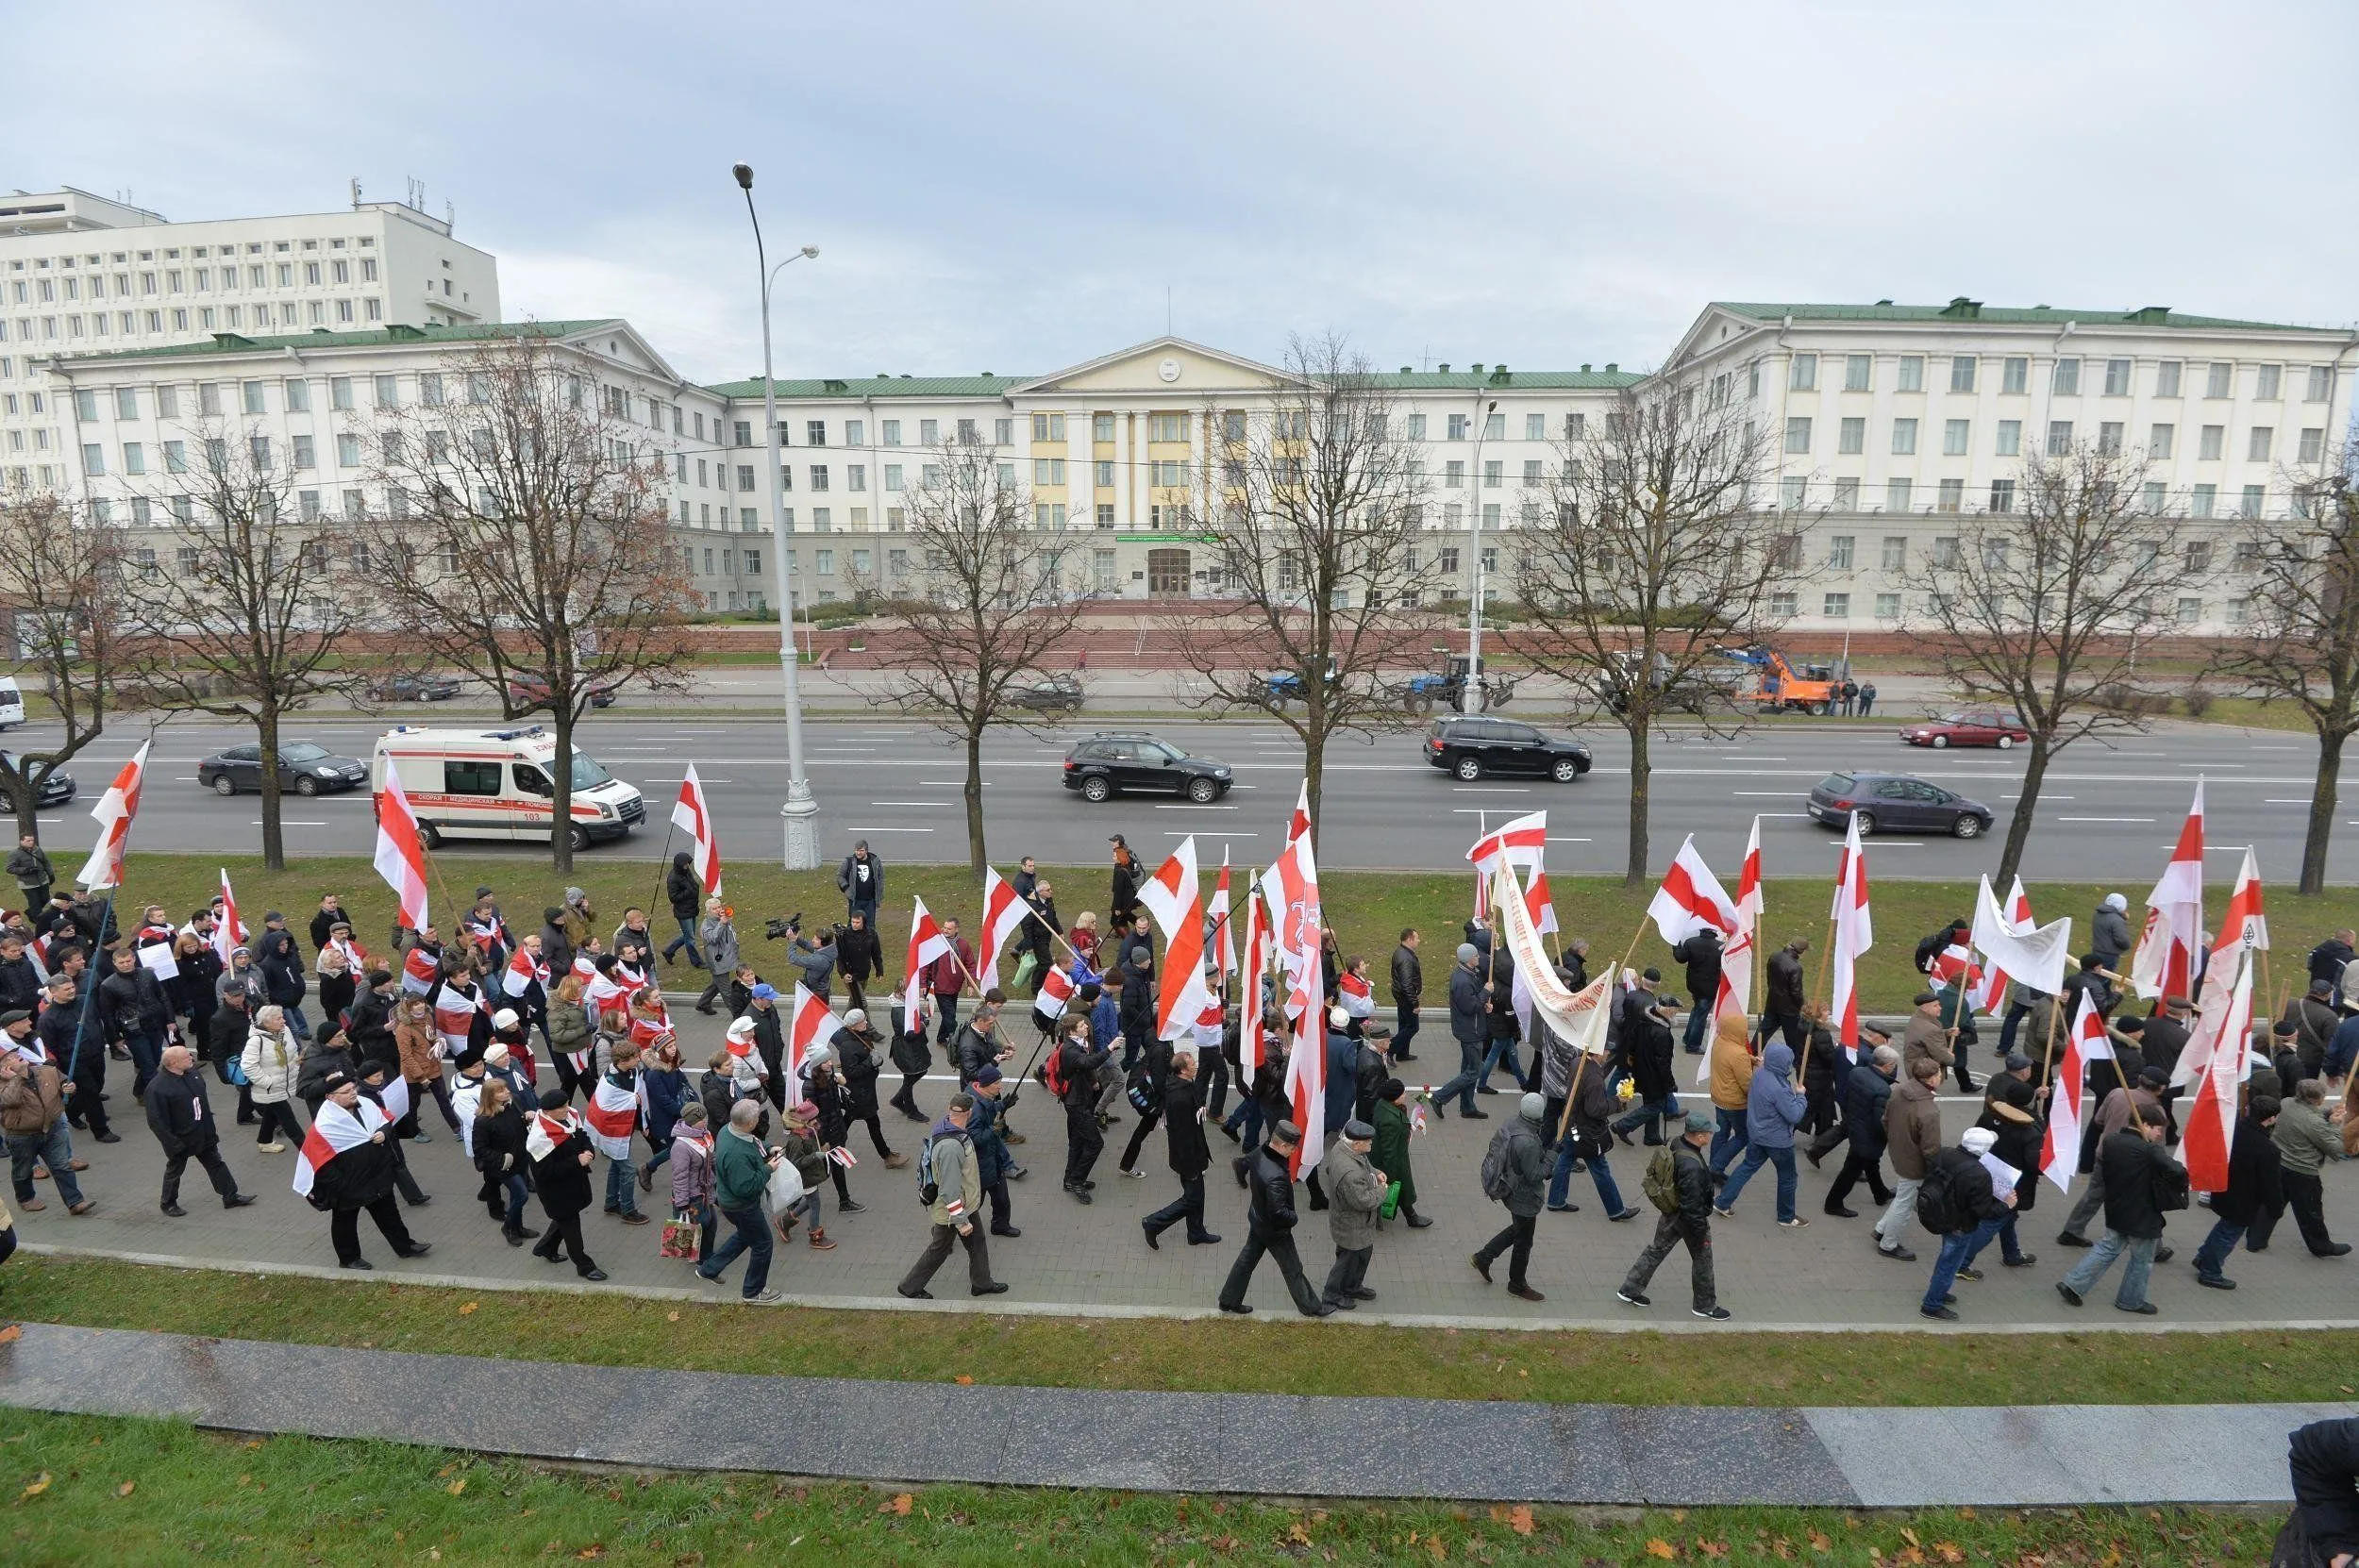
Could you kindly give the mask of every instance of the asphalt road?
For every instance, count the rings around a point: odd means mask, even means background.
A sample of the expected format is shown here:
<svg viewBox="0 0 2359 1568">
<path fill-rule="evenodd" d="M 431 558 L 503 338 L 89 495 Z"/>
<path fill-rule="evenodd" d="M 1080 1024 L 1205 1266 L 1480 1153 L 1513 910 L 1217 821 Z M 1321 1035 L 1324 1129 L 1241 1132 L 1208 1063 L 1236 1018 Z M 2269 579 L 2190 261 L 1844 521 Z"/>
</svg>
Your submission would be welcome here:
<svg viewBox="0 0 2359 1568">
<path fill-rule="evenodd" d="M 1991 840 L 1892 835 L 1872 842 L 1875 878 L 1956 878 L 1994 868 L 2023 771 L 2023 752 L 1911 750 L 1887 732 L 1803 721 L 1765 720 L 1737 737 L 1683 736 L 1655 742 L 1650 860 L 1659 871 L 1691 831 L 1710 863 L 1732 876 L 1751 817 L 1761 815 L 1769 875 L 1831 875 L 1840 837 L 1801 814 L 1810 786 L 1838 765 L 1912 773 L 1984 802 L 1999 818 Z M 2150 884 L 2176 836 L 2198 776 L 2205 777 L 2213 877 L 2233 877 L 2243 845 L 2255 846 L 2265 879 L 2287 882 L 2296 869 L 2311 790 L 2316 745 L 2300 734 L 2175 724 L 2111 745 L 2081 742 L 2050 769 L 2025 874 L 2035 879 L 2118 880 L 2136 892 Z M 1483 826 L 1535 809 L 1550 809 L 1550 869 L 1559 874 L 1619 872 L 1625 856 L 1630 754 L 1620 731 L 1587 730 L 1596 770 L 1575 784 L 1492 778 L 1465 786 L 1423 763 L 1414 734 L 1343 740 L 1330 749 L 1321 859 L 1334 867 L 1452 869 Z M 1096 862 L 1117 829 L 1146 855 L 1196 832 L 1207 859 L 1259 864 L 1279 847 L 1301 776 L 1299 742 L 1268 722 L 1172 722 L 1153 726 L 1174 743 L 1230 761 L 1238 785 L 1223 802 L 1203 807 L 1134 797 L 1089 807 L 1058 783 L 1063 737 L 1009 732 L 985 744 L 990 851 L 1002 863 L 1029 852 L 1050 863 Z M 809 723 L 806 746 L 829 853 L 863 835 L 890 860 L 963 860 L 962 767 L 956 744 L 922 726 L 876 718 Z M 700 717 L 691 709 L 675 721 L 600 717 L 583 726 L 581 745 L 648 796 L 648 821 L 630 840 L 591 853 L 655 858 L 684 762 L 697 763 L 730 857 L 776 855 L 786 772 L 781 723 Z M 160 728 L 136 841 L 144 849 L 259 853 L 259 799 L 215 797 L 193 783 L 199 757 L 247 737 L 226 726 L 178 721 Z M 289 846 L 296 854 L 367 854 L 371 817 L 366 793 L 287 801 Z M 86 811 L 139 738 L 126 730 L 75 759 L 81 801 L 42 813 L 56 842 L 78 846 L 91 829 Z M 365 760 L 382 725 L 325 714 L 288 732 Z M 2359 882 L 2359 817 L 2340 822 L 2329 878 Z M 10 748 L 39 741 L 37 725 L 6 738 Z"/>
</svg>

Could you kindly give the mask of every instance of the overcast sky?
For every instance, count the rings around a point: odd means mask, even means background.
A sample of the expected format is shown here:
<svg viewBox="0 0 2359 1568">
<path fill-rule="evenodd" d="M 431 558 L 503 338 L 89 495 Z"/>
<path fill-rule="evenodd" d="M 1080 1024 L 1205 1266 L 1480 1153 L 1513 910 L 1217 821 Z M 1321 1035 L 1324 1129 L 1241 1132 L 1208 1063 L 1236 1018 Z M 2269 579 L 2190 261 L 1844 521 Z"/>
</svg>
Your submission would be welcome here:
<svg viewBox="0 0 2359 1568">
<path fill-rule="evenodd" d="M 398 199 L 413 175 L 467 242 L 495 253 L 510 317 L 628 316 L 687 376 L 720 381 L 760 371 L 754 263 L 731 161 L 751 161 L 772 253 L 808 242 L 824 253 L 782 274 L 777 320 L 781 375 L 1042 373 L 1162 333 L 1180 334 L 1267 359 L 1296 332 L 1344 331 L 1381 365 L 1484 360 L 1529 369 L 1652 365 L 1709 298 L 2148 306 L 2307 324 L 2359 319 L 2358 5 L 2181 4 L 1458 5 L 1193 0 L 1179 4 L 494 5 L 419 0 L 394 8 L 117 3 L 13 8 L 8 102 L 0 106 L 0 186 L 122 192 L 176 220 L 335 209 L 357 174 L 369 199 Z"/>
</svg>

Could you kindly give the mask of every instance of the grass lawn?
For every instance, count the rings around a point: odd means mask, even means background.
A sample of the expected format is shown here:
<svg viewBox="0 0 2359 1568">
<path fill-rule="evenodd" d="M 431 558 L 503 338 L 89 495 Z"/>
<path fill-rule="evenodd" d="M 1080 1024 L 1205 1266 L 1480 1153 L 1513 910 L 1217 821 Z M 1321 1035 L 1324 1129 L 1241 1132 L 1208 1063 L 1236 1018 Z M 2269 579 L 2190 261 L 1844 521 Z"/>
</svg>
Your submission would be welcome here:
<svg viewBox="0 0 2359 1568">
<path fill-rule="evenodd" d="M 595 1295 L 560 1296 L 152 1268 L 133 1263 L 18 1257 L 0 1276 L 0 1311 L 36 1321 L 352 1347 L 710 1371 L 806 1376 L 815 1368 L 878 1379 L 1066 1387 L 1665 1405 L 1939 1405 L 2274 1402 L 2342 1397 L 2341 1342 L 2328 1333 L 2067 1334 L 1927 1339 L 1913 1335 L 1507 1333 L 1205 1319 L 1161 1321 L 1126 1333 L 1085 1319 L 773 1309 Z"/>
<path fill-rule="evenodd" d="M 0 1411 L 0 1486 L 6 1489 L 5 1553 L 23 1563 L 386 1563 L 581 1560 L 688 1567 L 713 1562 L 1237 1564 L 1320 1561 L 1421 1565 L 1457 1561 L 1624 1564 L 1662 1561 L 1838 1564 L 1996 1563 L 2035 1568 L 2069 1563 L 2242 1564 L 2264 1560 L 2284 1511 L 2231 1509 L 1861 1511 L 1754 1508 L 1665 1510 L 1461 1507 L 1433 1503 L 1317 1505 L 1106 1492 L 930 1487 L 907 1492 L 748 1476 L 589 1471 L 387 1443 L 209 1433 L 176 1423 Z"/>
<path fill-rule="evenodd" d="M 368 862 L 356 856 L 301 859 L 283 875 L 265 875 L 253 857 L 214 858 L 138 852 L 135 844 L 118 908 L 126 929 L 144 902 L 160 902 L 180 920 L 215 892 L 217 869 L 226 864 L 245 924 L 259 929 L 263 910 L 278 908 L 300 933 L 324 892 L 340 892 L 363 944 L 381 954 L 393 915 L 393 897 Z M 566 878 L 522 854 L 451 853 L 432 857 L 434 918 L 449 933 L 455 899 L 471 904 L 477 885 L 492 886 L 517 931 L 538 930 L 542 908 L 558 901 L 567 881 L 588 890 L 608 933 L 629 903 L 644 905 L 660 936 L 675 929 L 661 895 L 661 866 L 587 854 Z M 1429 1001 L 1436 1001 L 1471 898 L 1469 874 L 1338 871 L 1323 877 L 1328 913 L 1347 956 L 1367 956 L 1380 977 L 1398 931 L 1413 925 L 1425 931 Z M 1919 985 L 1910 960 L 1916 940 L 1954 917 L 1972 915 L 1972 884 L 1893 880 L 1873 886 L 1879 941 L 1863 964 L 1864 1002 L 1871 1011 L 1900 1012 Z M 1592 968 L 1632 949 L 1634 963 L 1660 965 L 1677 989 L 1680 973 L 1643 911 L 1654 887 L 1626 888 L 1617 878 L 1551 877 L 1564 939 L 1581 934 L 1593 941 Z M 837 918 L 843 910 L 831 866 L 805 874 L 743 861 L 728 868 L 726 879 L 747 959 L 766 974 L 781 968 L 761 933 L 763 917 L 802 910 L 810 921 Z M 971 935 L 980 893 L 962 867 L 894 863 L 887 874 L 892 903 L 883 919 L 887 970 L 897 979 L 911 895 L 922 896 L 933 914 L 964 917 Z M 2334 927 L 2359 925 L 2359 888 L 2338 888 L 2314 899 L 2269 888 L 2270 919 L 2285 959 L 2276 965 L 2280 988 L 2300 978 L 2300 954 Z M 1765 952 L 1799 935 L 1815 943 L 1806 968 L 1815 989 L 1826 939 L 1827 880 L 1770 877 L 1766 885 Z M 1109 869 L 1043 867 L 1065 920 L 1095 908 L 1103 929 Z M 2070 914 L 2081 931 L 2108 886 L 2033 882 L 2028 891 L 2039 919 Z M 667 982 L 689 986 L 693 974 L 684 964 L 666 969 Z M 2231 888 L 2224 882 L 2206 891 L 2212 907 L 2223 906 Z"/>
</svg>

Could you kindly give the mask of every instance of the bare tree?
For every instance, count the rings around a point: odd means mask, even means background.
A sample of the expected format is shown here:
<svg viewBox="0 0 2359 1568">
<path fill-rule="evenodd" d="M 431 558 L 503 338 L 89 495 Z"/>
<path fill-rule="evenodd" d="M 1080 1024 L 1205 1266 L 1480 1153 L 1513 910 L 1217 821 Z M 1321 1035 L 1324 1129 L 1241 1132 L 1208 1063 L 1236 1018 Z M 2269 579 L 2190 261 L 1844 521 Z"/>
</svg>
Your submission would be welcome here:
<svg viewBox="0 0 2359 1568">
<path fill-rule="evenodd" d="M 36 676 L 62 728 L 59 738 L 44 750 L 0 754 L 0 777 L 21 834 L 39 837 L 38 794 L 52 774 L 104 733 L 121 609 L 121 574 L 125 553 L 123 530 L 96 518 L 77 525 L 68 505 L 47 492 L 0 498 L 0 601 L 13 620 L 17 672 L 22 682 Z"/>
<path fill-rule="evenodd" d="M 377 589 L 403 642 L 490 687 L 510 720 L 549 713 L 559 759 L 551 786 L 554 867 L 565 873 L 590 837 L 574 813 L 575 728 L 596 696 L 629 682 L 659 691 L 684 686 L 682 616 L 699 607 L 669 540 L 663 458 L 596 381 L 591 363 L 565 355 L 528 326 L 446 359 L 413 405 L 381 411 L 368 435 L 376 455 L 371 477 L 387 498 L 373 528 Z"/>
<path fill-rule="evenodd" d="M 909 569 L 895 580 L 881 573 L 858 582 L 871 593 L 896 596 L 911 636 L 894 639 L 882 660 L 892 676 L 875 702 L 927 720 L 961 740 L 966 763 L 963 792 L 971 869 L 979 881 L 987 861 L 980 749 L 985 733 L 995 726 L 1026 725 L 1032 713 L 1012 701 L 1021 686 L 1041 671 L 1046 655 L 1073 626 L 1085 601 L 1078 578 L 1065 569 L 1066 537 L 1036 528 L 1029 491 L 990 444 L 967 438 L 946 442 L 930 451 L 916 488 L 901 492 Z"/>
<path fill-rule="evenodd" d="M 1659 383 L 1627 389 L 1610 411 L 1562 441 L 1556 471 L 1513 537 L 1519 561 L 1513 581 L 1532 630 L 1520 643 L 1537 668 L 1601 697 L 1599 707 L 1628 732 L 1632 751 L 1625 882 L 1635 885 L 1648 877 L 1651 741 L 1662 716 L 1672 708 L 1703 709 L 1690 700 L 1731 633 L 1751 636 L 1765 626 L 1771 591 L 1791 586 L 1800 566 L 1799 515 L 1766 509 L 1755 493 L 1765 469 L 1765 448 L 1735 407 L 1700 403 L 1693 388 Z"/>
<path fill-rule="evenodd" d="M 327 695 L 351 692 L 360 678 L 343 663 L 345 635 L 367 625 L 373 595 L 363 575 L 344 574 L 352 562 L 336 525 L 291 510 L 292 471 L 267 433 L 214 420 L 191 428 L 189 471 L 158 482 L 149 503 L 176 518 L 174 560 L 142 564 L 121 596 L 124 666 L 149 696 L 168 712 L 199 712 L 253 725 L 259 743 L 263 857 L 269 870 L 285 869 L 282 790 L 316 793 L 320 780 L 308 771 L 282 777 L 280 740 L 286 718 Z"/>
<path fill-rule="evenodd" d="M 2084 443 L 2058 455 L 2035 454 L 2024 459 L 2014 509 L 1960 515 L 1954 542 L 1936 542 L 1932 555 L 1907 574 L 1903 626 L 1918 635 L 1949 683 L 1967 700 L 1992 701 L 2012 709 L 2029 733 L 2030 756 L 1995 882 L 2003 887 L 2021 866 L 2046 773 L 2059 750 L 2086 736 L 2144 727 L 2140 710 L 2149 693 L 2136 685 L 2136 639 L 2156 622 L 2155 601 L 2183 581 L 2187 569 L 2173 521 L 2145 511 L 2139 496 L 2147 460 L 2135 449 L 2111 453 Z"/>
<path fill-rule="evenodd" d="M 2239 567 L 2250 574 L 2241 588 L 2248 609 L 2241 636 L 2225 641 L 2210 666 L 2264 701 L 2287 700 L 2299 709 L 2317 735 L 2319 747 L 2298 890 L 2309 896 L 2323 892 L 2344 746 L 2359 727 L 2359 497 L 2352 481 L 2359 476 L 2359 449 L 2350 449 L 2323 475 L 2298 475 L 2294 492 L 2303 522 L 2254 527 L 2239 547 Z"/>
<path fill-rule="evenodd" d="M 1194 705 L 1206 709 L 1252 709 L 1283 724 L 1302 740 L 1310 814 L 1315 825 L 1321 809 L 1325 749 L 1335 735 L 1393 727 L 1403 721 L 1401 695 L 1382 676 L 1419 623 L 1410 601 L 1421 579 L 1415 559 L 1428 482 L 1395 418 L 1391 388 L 1344 339 L 1331 336 L 1292 342 L 1279 385 L 1265 411 L 1202 409 L 1205 460 L 1192 476 L 1182 523 L 1211 545 L 1221 593 L 1241 603 L 1241 617 L 1174 616 L 1169 623 L 1180 657 L 1197 678 Z"/>
</svg>

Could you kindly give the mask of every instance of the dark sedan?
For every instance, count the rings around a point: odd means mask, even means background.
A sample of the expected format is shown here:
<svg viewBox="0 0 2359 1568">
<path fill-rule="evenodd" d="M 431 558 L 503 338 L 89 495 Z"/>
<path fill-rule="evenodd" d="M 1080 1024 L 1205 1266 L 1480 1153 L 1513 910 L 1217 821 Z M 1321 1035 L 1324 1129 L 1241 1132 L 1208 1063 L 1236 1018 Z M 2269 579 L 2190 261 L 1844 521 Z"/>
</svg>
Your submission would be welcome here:
<svg viewBox="0 0 2359 1568">
<path fill-rule="evenodd" d="M 1942 832 L 1960 839 L 1976 839 L 1991 827 L 1995 816 L 1988 807 L 1921 779 L 1904 776 L 1854 771 L 1829 775 L 1810 793 L 1807 809 L 1812 820 L 1839 830 L 1855 817 L 1863 839 L 1880 832 Z"/>
<path fill-rule="evenodd" d="M 1955 746 L 1992 746 L 2002 750 L 2030 741 L 2029 729 L 2016 716 L 1998 709 L 1970 709 L 1932 718 L 1904 727 L 1898 733 L 1904 743 L 1940 749 Z"/>
<path fill-rule="evenodd" d="M 437 702 L 456 699 L 462 692 L 462 683 L 456 677 L 439 675 L 400 675 L 374 684 L 368 689 L 371 699 L 380 702 Z"/>
<path fill-rule="evenodd" d="M 278 753 L 279 787 L 308 796 L 368 787 L 369 776 L 366 762 L 334 755 L 313 742 L 298 742 L 283 744 Z M 196 780 L 224 797 L 244 791 L 259 792 L 261 785 L 261 747 L 258 744 L 232 747 L 199 760 Z"/>
<path fill-rule="evenodd" d="M 1010 689 L 1007 701 L 1014 707 L 1041 712 L 1079 711 L 1084 703 L 1084 690 L 1079 680 L 1073 676 L 1059 675 Z"/>
<path fill-rule="evenodd" d="M 59 769 L 44 776 L 37 793 L 37 805 L 42 808 L 48 808 L 71 802 L 77 796 L 77 783 L 71 773 Z M 10 766 L 22 771 L 25 766 L 24 758 L 12 752 L 0 752 Z"/>
</svg>

